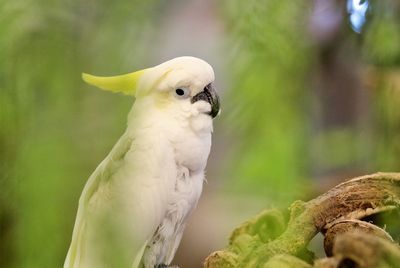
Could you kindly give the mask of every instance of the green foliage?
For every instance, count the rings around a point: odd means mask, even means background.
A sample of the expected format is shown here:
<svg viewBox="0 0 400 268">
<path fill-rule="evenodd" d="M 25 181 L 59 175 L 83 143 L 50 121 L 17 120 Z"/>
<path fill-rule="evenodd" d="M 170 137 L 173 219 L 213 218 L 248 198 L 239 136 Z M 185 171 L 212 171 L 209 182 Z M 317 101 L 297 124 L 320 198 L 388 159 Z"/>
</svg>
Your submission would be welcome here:
<svg viewBox="0 0 400 268">
<path fill-rule="evenodd" d="M 308 168 L 307 160 L 303 155 L 306 147 L 307 121 L 308 86 L 305 75 L 309 67 L 309 48 L 303 29 L 307 19 L 307 15 L 304 11 L 308 4 L 303 1 L 225 1 L 229 30 L 233 33 L 228 45 L 235 44 L 236 49 L 231 57 L 231 68 L 234 88 L 228 98 L 225 109 L 231 112 L 227 116 L 231 131 L 235 133 L 237 145 L 231 161 L 231 179 L 234 189 L 264 195 L 277 202 L 293 200 L 293 196 L 298 196 L 301 191 L 299 187 L 303 182 Z"/>
<path fill-rule="evenodd" d="M 367 21 L 365 37 L 365 41 L 363 43 L 363 54 L 366 59 L 374 64 L 381 66 L 398 66 L 400 63 L 400 18 L 399 13 L 400 8 L 396 0 L 380 1 L 372 0 L 370 6 L 370 12 L 369 21 Z"/>
<path fill-rule="evenodd" d="M 399 155 L 397 137 L 399 121 L 398 97 L 395 90 L 396 86 L 384 75 L 378 78 L 377 90 L 372 96 L 371 102 L 363 107 L 361 95 L 367 96 L 364 78 L 355 73 L 353 79 L 358 80 L 363 85 L 359 96 L 355 97 L 353 109 L 360 106 L 367 111 L 371 109 L 371 118 L 363 111 L 356 111 L 357 120 L 337 126 L 327 124 L 321 110 L 321 99 L 316 99 L 316 86 L 309 81 L 320 77 L 320 72 L 327 72 L 327 76 L 341 78 L 341 74 L 336 74 L 338 66 L 353 68 L 353 60 L 360 60 L 359 72 L 364 71 L 363 67 L 375 66 L 378 73 L 384 73 L 388 70 L 377 69 L 383 66 L 392 68 L 397 66 L 400 53 L 398 5 L 391 1 L 371 1 L 365 29 L 358 40 L 353 38 L 356 33 L 349 32 L 344 13 L 344 22 L 337 27 L 341 34 L 335 37 L 335 32 L 328 32 L 333 43 L 325 44 L 313 39 L 310 27 L 311 12 L 314 7 L 307 1 L 282 1 L 264 0 L 262 1 L 224 1 L 223 9 L 230 35 L 228 46 L 233 46 L 230 57 L 233 90 L 226 96 L 228 100 L 224 109 L 230 111 L 228 115 L 224 114 L 227 126 L 234 135 L 233 153 L 228 161 L 229 176 L 229 187 L 237 193 L 249 193 L 267 197 L 274 203 L 287 202 L 307 193 L 307 186 L 313 186 L 304 179 L 311 176 L 311 171 L 322 172 L 329 170 L 353 170 L 364 169 L 366 173 L 375 170 L 393 170 L 399 167 L 398 161 Z M 332 95 L 328 90 L 337 90 L 321 83 L 321 94 L 326 98 Z M 322 67 L 318 61 L 325 63 L 325 70 L 315 70 Z M 337 110 L 342 109 L 341 103 L 337 103 Z M 330 83 L 327 78 L 323 83 Z M 337 113 L 331 110 L 327 113 Z M 315 104 L 318 108 L 313 110 Z"/>
<path fill-rule="evenodd" d="M 377 1 L 373 0 L 371 3 L 370 20 L 367 25 L 365 37 L 361 45 L 363 54 L 365 61 L 373 67 L 372 78 L 375 84 L 372 99 L 374 123 L 375 123 L 373 148 L 374 146 L 374 151 L 371 165 L 378 170 L 398 170 L 400 167 L 400 131 L 400 96 L 399 91 L 400 85 L 399 81 L 400 73 L 400 7 L 397 1 L 393 0 L 385 1 Z"/>
</svg>

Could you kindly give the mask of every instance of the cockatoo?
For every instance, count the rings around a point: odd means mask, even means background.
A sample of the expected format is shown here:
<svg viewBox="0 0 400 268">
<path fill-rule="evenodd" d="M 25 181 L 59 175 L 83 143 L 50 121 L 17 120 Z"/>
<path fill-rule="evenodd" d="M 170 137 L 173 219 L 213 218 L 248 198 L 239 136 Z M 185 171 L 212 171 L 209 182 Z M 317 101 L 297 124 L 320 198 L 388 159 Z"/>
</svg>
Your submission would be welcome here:
<svg viewBox="0 0 400 268">
<path fill-rule="evenodd" d="M 219 98 L 213 86 L 214 76 L 213 68 L 203 60 L 193 57 L 178 57 L 154 67 L 119 76 L 99 77 L 83 73 L 83 80 L 90 84 L 106 90 L 135 96 L 135 102 L 128 116 L 126 130 L 109 154 L 100 164 L 88 180 L 81 195 L 71 242 L 63 268 L 109 268 L 166 267 L 170 265 L 181 239 L 187 217 L 196 205 L 201 194 L 207 160 L 209 155 L 213 128 L 212 119 L 217 116 L 220 110 Z"/>
</svg>

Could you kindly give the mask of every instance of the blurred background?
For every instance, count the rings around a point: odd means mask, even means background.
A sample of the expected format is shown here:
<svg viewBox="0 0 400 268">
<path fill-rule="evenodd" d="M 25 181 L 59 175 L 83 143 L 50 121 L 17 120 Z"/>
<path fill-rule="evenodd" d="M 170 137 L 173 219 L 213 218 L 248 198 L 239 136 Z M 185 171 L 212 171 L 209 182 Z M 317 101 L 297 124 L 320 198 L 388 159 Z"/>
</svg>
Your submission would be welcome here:
<svg viewBox="0 0 400 268">
<path fill-rule="evenodd" d="M 0 1 L 0 267 L 61 267 L 69 245 L 79 197 L 87 179 L 124 131 L 127 115 L 133 102 L 131 98 L 98 90 L 83 83 L 80 77 L 82 71 L 102 75 L 120 74 L 155 65 L 177 56 L 189 55 L 203 58 L 215 67 L 217 87 L 221 96 L 223 113 L 215 121 L 215 130 L 204 192 L 197 209 L 191 217 L 174 263 L 182 267 L 198 268 L 209 253 L 226 245 L 230 231 L 247 218 L 268 207 L 284 208 L 297 199 L 309 200 L 345 178 L 380 171 L 400 171 L 400 2 L 396 0 L 307 0 L 291 1 L 269 0 L 179 0 L 61 1 L 39 0 Z"/>
</svg>

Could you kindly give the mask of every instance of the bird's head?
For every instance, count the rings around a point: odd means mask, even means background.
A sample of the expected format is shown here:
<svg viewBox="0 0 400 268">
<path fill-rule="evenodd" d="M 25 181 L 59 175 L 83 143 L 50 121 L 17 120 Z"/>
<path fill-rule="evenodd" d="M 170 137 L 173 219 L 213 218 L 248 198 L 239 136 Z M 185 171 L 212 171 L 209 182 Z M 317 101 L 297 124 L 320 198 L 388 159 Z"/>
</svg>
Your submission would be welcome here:
<svg viewBox="0 0 400 268">
<path fill-rule="evenodd" d="M 129 95 L 135 96 L 137 102 L 144 100 L 151 100 L 155 107 L 177 111 L 190 111 L 193 113 L 206 114 L 214 118 L 219 114 L 220 108 L 219 98 L 213 86 L 214 78 L 214 73 L 212 68 L 209 64 L 202 60 L 194 57 L 178 57 L 153 67 L 127 74 L 109 77 L 100 77 L 87 74 L 83 74 L 83 80 L 88 83 L 108 91 L 119 92 Z"/>
</svg>

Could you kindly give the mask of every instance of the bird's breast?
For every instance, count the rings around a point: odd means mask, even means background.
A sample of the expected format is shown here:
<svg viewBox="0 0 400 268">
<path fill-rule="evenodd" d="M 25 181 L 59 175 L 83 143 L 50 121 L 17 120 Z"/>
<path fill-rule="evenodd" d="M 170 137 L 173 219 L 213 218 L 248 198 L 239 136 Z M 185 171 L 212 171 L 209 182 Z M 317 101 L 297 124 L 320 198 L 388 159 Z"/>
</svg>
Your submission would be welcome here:
<svg viewBox="0 0 400 268">
<path fill-rule="evenodd" d="M 184 166 L 188 168 L 191 172 L 203 171 L 205 169 L 207 160 L 210 152 L 211 142 L 211 133 L 207 135 L 203 135 L 199 136 L 189 132 L 181 135 L 177 135 L 171 142 L 174 149 L 175 157 L 176 164 L 180 166 Z"/>
</svg>

